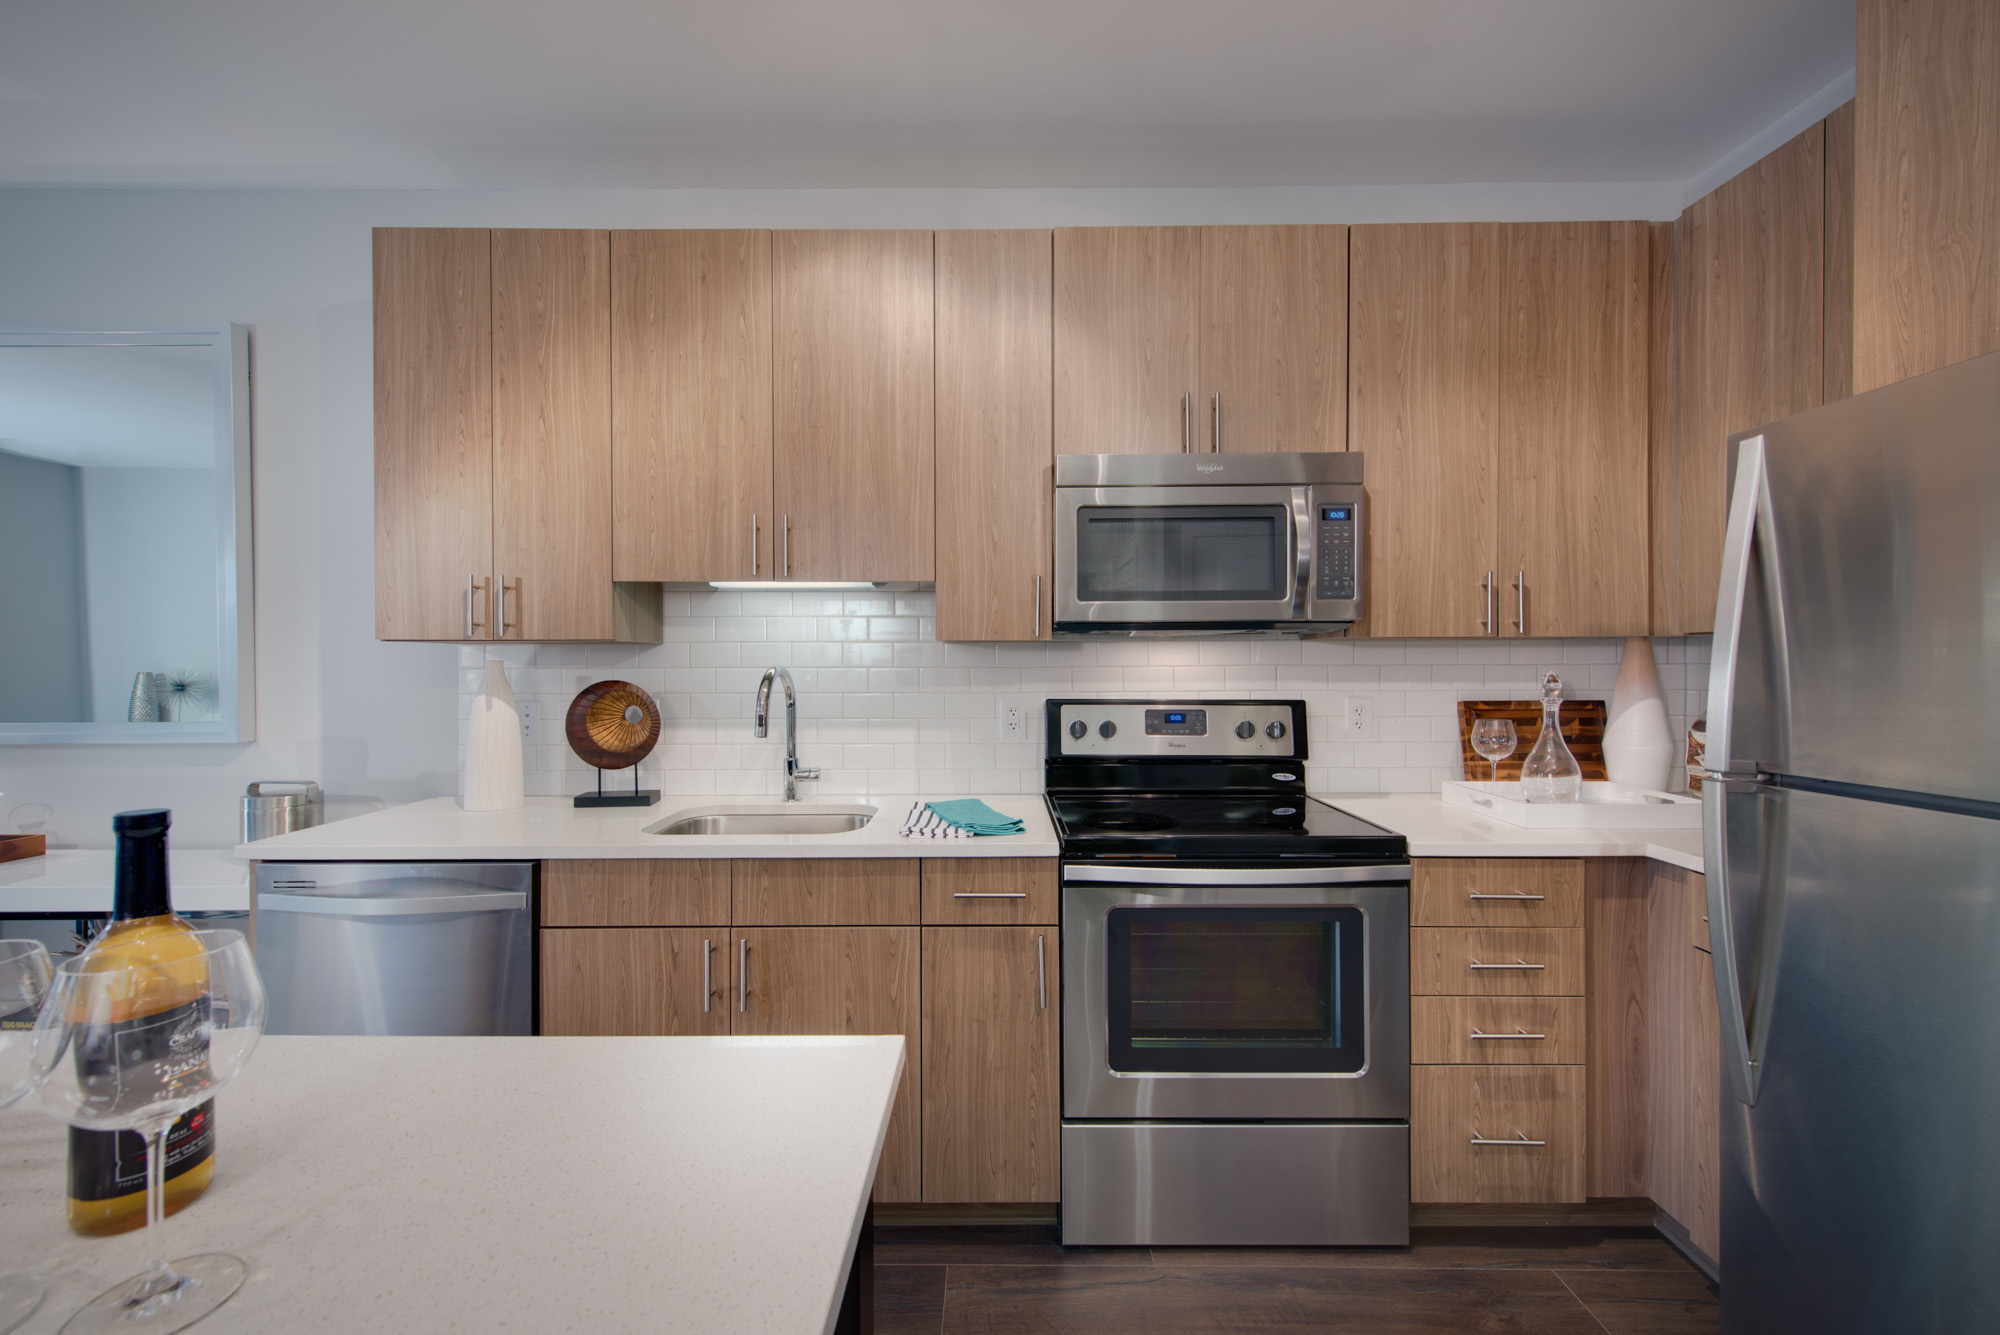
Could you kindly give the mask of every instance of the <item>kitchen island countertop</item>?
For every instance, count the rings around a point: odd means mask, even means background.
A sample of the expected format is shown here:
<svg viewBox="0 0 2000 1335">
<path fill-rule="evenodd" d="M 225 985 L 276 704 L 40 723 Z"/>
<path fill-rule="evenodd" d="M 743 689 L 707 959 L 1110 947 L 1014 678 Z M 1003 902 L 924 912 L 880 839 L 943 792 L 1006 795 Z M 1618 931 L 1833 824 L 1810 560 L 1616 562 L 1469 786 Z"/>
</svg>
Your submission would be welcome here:
<svg viewBox="0 0 2000 1335">
<path fill-rule="evenodd" d="M 242 1289 L 197 1328 L 209 1332 L 653 1331 L 797 1335 L 830 1331 L 847 1279 L 905 1053 L 902 1037 L 698 1038 L 392 1038 L 268 1036 L 218 1102 L 218 1166 L 208 1194 L 164 1223 L 169 1257 L 224 1250 L 244 1259 L 250 1272 Z M 41 1275 L 52 1291 L 22 1335 L 52 1333 L 91 1297 L 141 1269 L 140 1235 L 80 1239 L 64 1225 L 64 1128 L 37 1108 L 19 1107 L 0 1120 L 0 1249 L 8 1268 Z"/>
</svg>

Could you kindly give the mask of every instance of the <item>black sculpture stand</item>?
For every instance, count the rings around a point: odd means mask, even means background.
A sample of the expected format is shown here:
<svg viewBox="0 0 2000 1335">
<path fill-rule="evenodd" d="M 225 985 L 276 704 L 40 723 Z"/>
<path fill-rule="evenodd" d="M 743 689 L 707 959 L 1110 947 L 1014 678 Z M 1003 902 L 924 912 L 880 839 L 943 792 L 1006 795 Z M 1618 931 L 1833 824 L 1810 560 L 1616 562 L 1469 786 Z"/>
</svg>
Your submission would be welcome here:
<svg viewBox="0 0 2000 1335">
<path fill-rule="evenodd" d="M 617 792 L 605 793 L 603 783 L 604 769 L 597 768 L 597 792 L 578 794 L 573 798 L 573 806 L 577 808 L 622 807 L 652 806 L 660 801 L 660 791 L 655 789 L 641 790 L 638 786 L 639 778 L 637 764 L 633 765 L 634 789 L 629 793 Z"/>
</svg>

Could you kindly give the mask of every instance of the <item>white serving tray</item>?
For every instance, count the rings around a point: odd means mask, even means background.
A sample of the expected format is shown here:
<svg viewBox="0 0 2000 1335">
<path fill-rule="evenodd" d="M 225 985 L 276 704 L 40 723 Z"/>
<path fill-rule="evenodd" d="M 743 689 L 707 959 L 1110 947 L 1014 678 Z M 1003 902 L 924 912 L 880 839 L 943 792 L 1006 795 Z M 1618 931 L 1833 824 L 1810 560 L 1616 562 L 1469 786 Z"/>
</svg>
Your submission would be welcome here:
<svg viewBox="0 0 2000 1335">
<path fill-rule="evenodd" d="M 1612 829 L 1701 828 L 1703 807 L 1700 797 L 1654 791 L 1610 782 L 1584 781 L 1578 802 L 1551 804 L 1525 802 L 1520 782 L 1477 782 L 1447 781 L 1442 784 L 1442 798 L 1446 804 L 1528 828 L 1561 829 L 1595 828 Z"/>
</svg>

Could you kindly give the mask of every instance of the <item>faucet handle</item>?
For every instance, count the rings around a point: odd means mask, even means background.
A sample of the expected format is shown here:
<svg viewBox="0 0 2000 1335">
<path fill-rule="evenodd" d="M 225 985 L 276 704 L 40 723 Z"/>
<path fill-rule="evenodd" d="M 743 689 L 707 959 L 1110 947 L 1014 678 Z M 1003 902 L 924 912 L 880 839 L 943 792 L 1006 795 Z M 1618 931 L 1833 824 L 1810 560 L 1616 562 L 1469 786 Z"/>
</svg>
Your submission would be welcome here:
<svg viewBox="0 0 2000 1335">
<path fill-rule="evenodd" d="M 793 774 L 794 779 L 809 780 L 818 780 L 821 776 L 821 769 L 817 767 L 798 767 Z"/>
</svg>

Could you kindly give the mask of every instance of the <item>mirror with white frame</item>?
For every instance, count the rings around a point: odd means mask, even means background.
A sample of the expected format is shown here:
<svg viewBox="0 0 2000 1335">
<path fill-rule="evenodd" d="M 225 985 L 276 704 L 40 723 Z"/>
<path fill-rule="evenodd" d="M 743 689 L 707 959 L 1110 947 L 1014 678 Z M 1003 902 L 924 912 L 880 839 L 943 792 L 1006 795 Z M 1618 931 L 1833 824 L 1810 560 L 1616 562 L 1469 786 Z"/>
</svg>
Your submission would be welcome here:
<svg viewBox="0 0 2000 1335">
<path fill-rule="evenodd" d="M 243 742 L 254 737 L 248 327 L 218 324 L 138 327 L 120 330 L 0 327 L 0 744 Z"/>
</svg>

